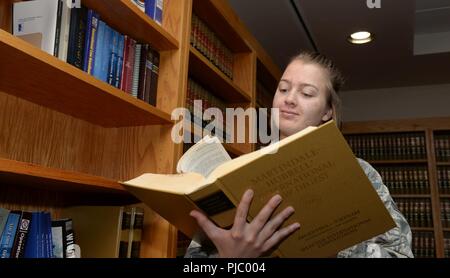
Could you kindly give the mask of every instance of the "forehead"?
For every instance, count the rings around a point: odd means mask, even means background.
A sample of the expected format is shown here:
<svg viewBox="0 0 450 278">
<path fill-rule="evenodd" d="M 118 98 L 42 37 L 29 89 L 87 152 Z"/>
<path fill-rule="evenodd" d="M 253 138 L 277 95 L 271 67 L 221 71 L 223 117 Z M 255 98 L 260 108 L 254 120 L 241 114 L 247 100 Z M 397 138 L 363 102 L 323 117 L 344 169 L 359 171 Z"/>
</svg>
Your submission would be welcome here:
<svg viewBox="0 0 450 278">
<path fill-rule="evenodd" d="M 321 89 L 325 89 L 326 86 L 329 81 L 328 79 L 328 75 L 325 69 L 322 68 L 318 65 L 311 63 L 305 63 L 300 60 L 296 60 L 290 63 L 283 74 L 282 79 L 286 79 L 295 85 L 300 85 L 301 83 L 305 83 L 313 85 Z"/>
</svg>

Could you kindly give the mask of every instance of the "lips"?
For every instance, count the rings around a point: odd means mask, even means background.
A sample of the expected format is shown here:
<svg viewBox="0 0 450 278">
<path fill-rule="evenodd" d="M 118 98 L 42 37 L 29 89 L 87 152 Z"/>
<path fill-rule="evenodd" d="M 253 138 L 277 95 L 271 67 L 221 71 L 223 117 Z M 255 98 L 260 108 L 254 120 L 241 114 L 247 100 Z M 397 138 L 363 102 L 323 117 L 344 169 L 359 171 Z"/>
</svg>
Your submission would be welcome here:
<svg viewBox="0 0 450 278">
<path fill-rule="evenodd" d="M 284 115 L 297 116 L 299 115 L 297 112 L 288 110 L 280 110 L 280 113 Z"/>
</svg>

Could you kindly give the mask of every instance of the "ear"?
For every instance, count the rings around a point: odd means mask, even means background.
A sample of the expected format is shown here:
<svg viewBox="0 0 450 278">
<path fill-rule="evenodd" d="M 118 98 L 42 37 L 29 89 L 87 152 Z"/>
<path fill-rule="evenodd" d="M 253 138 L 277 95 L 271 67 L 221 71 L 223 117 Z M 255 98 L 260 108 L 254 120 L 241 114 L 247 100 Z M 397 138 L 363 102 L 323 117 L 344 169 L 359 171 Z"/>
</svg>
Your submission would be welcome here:
<svg viewBox="0 0 450 278">
<path fill-rule="evenodd" d="M 332 117 L 333 113 L 332 108 L 329 108 L 323 116 L 322 119 L 323 122 L 325 122 L 329 121 Z"/>
</svg>

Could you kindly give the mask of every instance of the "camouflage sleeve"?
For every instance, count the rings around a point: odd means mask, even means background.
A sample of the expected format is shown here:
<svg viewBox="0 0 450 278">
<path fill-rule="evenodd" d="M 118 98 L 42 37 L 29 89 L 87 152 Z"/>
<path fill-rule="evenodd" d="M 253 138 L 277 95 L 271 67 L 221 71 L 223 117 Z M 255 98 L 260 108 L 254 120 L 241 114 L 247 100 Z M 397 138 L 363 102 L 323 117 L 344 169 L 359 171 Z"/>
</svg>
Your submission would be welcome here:
<svg viewBox="0 0 450 278">
<path fill-rule="evenodd" d="M 195 235 L 187 249 L 184 257 L 187 258 L 213 258 L 218 257 L 218 253 L 216 249 L 210 241 L 203 235 L 199 233 Z"/>
<path fill-rule="evenodd" d="M 411 250 L 412 233 L 410 227 L 405 218 L 398 209 L 389 192 L 388 188 L 384 185 L 381 177 L 375 169 L 370 164 L 363 160 L 359 159 L 358 160 L 365 173 L 368 177 L 386 207 L 398 226 L 385 233 L 344 250 L 338 253 L 338 257 L 353 257 L 376 258 L 387 258 L 391 257 L 404 258 L 412 258 L 413 254 Z"/>
</svg>

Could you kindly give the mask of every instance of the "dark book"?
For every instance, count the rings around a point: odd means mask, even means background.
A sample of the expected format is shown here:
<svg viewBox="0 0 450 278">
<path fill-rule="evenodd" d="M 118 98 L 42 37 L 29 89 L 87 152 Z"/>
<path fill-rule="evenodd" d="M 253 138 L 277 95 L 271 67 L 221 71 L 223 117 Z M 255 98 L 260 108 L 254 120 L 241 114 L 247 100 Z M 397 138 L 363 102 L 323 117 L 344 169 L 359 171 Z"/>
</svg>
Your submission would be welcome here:
<svg viewBox="0 0 450 278">
<path fill-rule="evenodd" d="M 25 253 L 25 247 L 27 242 L 32 219 L 32 213 L 30 212 L 23 211 L 19 223 L 11 253 L 11 258 L 23 258 Z"/>
<path fill-rule="evenodd" d="M 80 8 L 73 8 L 71 11 L 71 19 L 69 35 L 69 47 L 68 51 L 67 62 L 80 69 L 83 70 L 84 65 L 84 61 L 85 41 L 86 35 L 87 15 L 88 11 L 86 7 L 82 7 Z"/>
<path fill-rule="evenodd" d="M 156 106 L 157 98 L 158 76 L 159 78 L 159 66 L 160 56 L 159 52 L 153 49 L 151 52 L 152 52 L 152 66 L 151 79 L 149 89 L 149 103 L 152 105 Z"/>
</svg>

